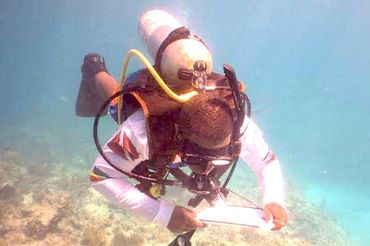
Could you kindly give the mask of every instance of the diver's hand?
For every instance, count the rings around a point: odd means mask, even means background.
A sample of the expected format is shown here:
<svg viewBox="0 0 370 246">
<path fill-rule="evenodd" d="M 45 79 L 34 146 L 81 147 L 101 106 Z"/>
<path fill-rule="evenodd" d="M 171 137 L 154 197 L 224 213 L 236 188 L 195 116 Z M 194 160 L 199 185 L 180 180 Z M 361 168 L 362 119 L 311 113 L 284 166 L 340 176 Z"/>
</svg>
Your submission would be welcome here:
<svg viewBox="0 0 370 246">
<path fill-rule="evenodd" d="M 274 230 L 279 230 L 287 224 L 288 220 L 288 216 L 286 210 L 280 205 L 276 203 L 269 203 L 264 206 L 264 210 L 265 220 L 268 221 L 272 218 L 273 224 L 274 222 L 274 227 L 271 229 Z"/>
<path fill-rule="evenodd" d="M 201 228 L 206 226 L 206 224 L 205 224 L 196 218 L 196 213 L 191 210 L 184 207 L 178 206 L 177 205 L 174 209 L 171 217 L 167 227 L 171 232 L 178 233 L 187 232 L 197 228 Z"/>
</svg>

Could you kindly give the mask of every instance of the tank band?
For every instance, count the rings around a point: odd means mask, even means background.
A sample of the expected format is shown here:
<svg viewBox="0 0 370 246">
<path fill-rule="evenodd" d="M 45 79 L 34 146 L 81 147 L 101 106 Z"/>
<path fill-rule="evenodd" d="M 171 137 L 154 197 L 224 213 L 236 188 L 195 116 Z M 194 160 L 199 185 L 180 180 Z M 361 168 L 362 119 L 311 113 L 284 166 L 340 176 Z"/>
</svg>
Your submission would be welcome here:
<svg viewBox="0 0 370 246">
<path fill-rule="evenodd" d="M 199 36 L 190 33 L 189 29 L 183 26 L 176 29 L 171 32 L 170 33 L 160 45 L 156 54 L 155 61 L 155 66 L 158 72 L 163 73 L 161 72 L 161 68 L 160 66 L 164 50 L 172 43 L 181 39 L 192 39 L 196 40 L 200 42 L 208 49 L 207 45 L 204 42 Z"/>
</svg>

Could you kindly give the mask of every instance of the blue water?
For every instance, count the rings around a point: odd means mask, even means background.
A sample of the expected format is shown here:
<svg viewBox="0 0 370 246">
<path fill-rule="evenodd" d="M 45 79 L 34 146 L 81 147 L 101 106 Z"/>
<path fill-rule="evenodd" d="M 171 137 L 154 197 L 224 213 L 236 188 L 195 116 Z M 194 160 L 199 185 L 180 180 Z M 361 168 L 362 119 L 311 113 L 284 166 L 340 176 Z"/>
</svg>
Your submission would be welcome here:
<svg viewBox="0 0 370 246">
<path fill-rule="evenodd" d="M 369 245 L 368 222 L 370 218 L 370 156 L 368 151 L 370 136 L 370 111 L 368 102 L 370 93 L 370 2 L 365 0 L 355 1 L 316 0 L 306 1 L 250 1 L 240 0 L 229 3 L 221 1 L 142 1 L 138 4 L 126 1 L 94 1 L 2 0 L 0 10 L 0 128 L 0 144 L 28 149 L 35 148 L 35 144 L 48 140 L 65 155 L 84 153 L 83 144 L 88 143 L 93 146 L 91 134 L 91 121 L 76 119 L 72 114 L 80 77 L 80 65 L 83 57 L 87 52 L 96 51 L 104 55 L 111 73 L 118 79 L 123 57 L 129 48 L 144 50 L 137 33 L 137 17 L 150 8 L 159 8 L 169 11 L 194 32 L 202 36 L 213 53 L 216 71 L 224 63 L 231 63 L 238 73 L 238 77 L 245 82 L 256 112 L 254 117 L 265 133 L 266 138 L 279 157 L 281 161 L 287 183 L 300 187 L 313 202 L 325 205 L 337 218 L 359 245 Z M 91 158 L 97 153 L 88 152 Z M 138 68 L 138 63 L 130 69 Z"/>
</svg>

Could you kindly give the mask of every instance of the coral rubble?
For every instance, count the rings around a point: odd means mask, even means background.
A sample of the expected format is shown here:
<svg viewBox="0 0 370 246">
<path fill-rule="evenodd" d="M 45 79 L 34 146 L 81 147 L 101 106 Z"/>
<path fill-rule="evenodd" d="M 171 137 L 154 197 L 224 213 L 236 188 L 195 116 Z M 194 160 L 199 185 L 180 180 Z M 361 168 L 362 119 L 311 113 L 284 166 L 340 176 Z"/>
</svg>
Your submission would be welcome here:
<svg viewBox="0 0 370 246">
<path fill-rule="evenodd" d="M 27 165 L 26 158 L 22 154 L 10 149 L 6 149 L 1 153 L 0 170 L 0 245 L 77 245 L 109 246 L 128 245 L 167 245 L 177 236 L 156 225 L 140 220 L 111 204 L 89 186 L 86 175 L 87 167 L 73 168 L 73 161 L 82 160 L 73 156 L 68 164 L 57 164 L 42 163 L 38 166 L 35 162 Z M 192 241 L 194 245 L 209 245 L 226 246 L 230 245 L 277 246 L 301 246 L 322 245 L 345 246 L 353 245 L 348 235 L 336 222 L 335 218 L 328 213 L 309 202 L 297 191 L 292 189 L 287 203 L 290 214 L 290 220 L 288 226 L 279 232 L 271 232 L 235 227 L 210 226 L 197 232 L 194 236 Z M 184 200 L 188 199 L 188 194 L 169 189 L 168 194 L 172 201 Z M 257 190 L 251 187 L 249 196 L 257 197 Z M 243 203 L 240 199 L 232 198 L 234 203 Z"/>
</svg>

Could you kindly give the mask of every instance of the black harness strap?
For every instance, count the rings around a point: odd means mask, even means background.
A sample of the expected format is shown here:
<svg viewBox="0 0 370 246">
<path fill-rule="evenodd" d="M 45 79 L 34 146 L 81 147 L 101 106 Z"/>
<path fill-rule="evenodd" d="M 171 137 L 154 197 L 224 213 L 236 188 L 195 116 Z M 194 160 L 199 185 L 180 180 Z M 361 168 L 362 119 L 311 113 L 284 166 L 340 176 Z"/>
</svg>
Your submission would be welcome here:
<svg viewBox="0 0 370 246">
<path fill-rule="evenodd" d="M 185 27 L 184 26 L 176 29 L 171 32 L 165 39 L 161 44 L 158 49 L 155 59 L 155 66 L 157 70 L 157 71 L 161 72 L 161 62 L 164 50 L 172 43 L 179 40 L 184 39 L 193 39 L 202 42 L 208 50 L 208 48 L 204 42 L 199 36 L 191 34 L 189 30 Z"/>
</svg>

